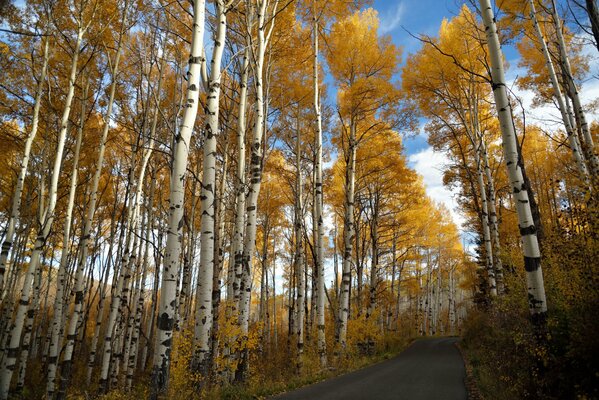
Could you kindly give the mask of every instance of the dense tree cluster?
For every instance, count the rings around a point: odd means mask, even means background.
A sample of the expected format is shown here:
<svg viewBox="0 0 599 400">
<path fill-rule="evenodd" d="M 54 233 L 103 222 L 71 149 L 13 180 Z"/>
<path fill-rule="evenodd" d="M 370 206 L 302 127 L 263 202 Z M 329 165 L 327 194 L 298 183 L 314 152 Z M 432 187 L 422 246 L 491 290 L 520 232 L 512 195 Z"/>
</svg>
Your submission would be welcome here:
<svg viewBox="0 0 599 400">
<path fill-rule="evenodd" d="M 380 32 L 377 12 L 361 1 L 228 0 L 173 2 L 158 0 L 28 0 L 25 7 L 1 5 L 0 68 L 0 224 L 0 400 L 19 395 L 30 399 L 132 393 L 168 398 L 217 395 L 230 387 L 254 387 L 351 367 L 351 360 L 393 349 L 404 337 L 465 333 L 467 338 L 483 325 L 502 324 L 512 312 L 528 326 L 530 361 L 538 373 L 556 371 L 539 365 L 580 354 L 583 368 L 590 360 L 584 330 L 597 324 L 586 315 L 574 318 L 575 309 L 596 309 L 596 265 L 584 261 L 596 259 L 598 157 L 594 142 L 599 131 L 580 95 L 580 80 L 588 70 L 577 36 L 565 26 L 554 1 L 518 0 L 504 2 L 498 30 L 489 0 L 481 0 L 479 9 L 463 6 L 455 18 L 443 22 L 437 37 L 422 37 L 422 48 L 402 61 L 402 49 Z M 456 191 L 466 220 L 464 228 L 478 237 L 474 257 L 464 251 L 460 234 L 447 209 L 428 198 L 422 179 L 409 165 L 402 139 L 416 132 L 420 118 L 426 118 L 430 145 L 450 159 L 443 180 Z M 516 115 L 506 81 L 500 40 L 516 42 L 527 74 L 516 83 L 535 92 L 535 105 L 555 104 L 562 118 L 556 129 L 533 125 Z M 575 15 L 594 27 L 593 9 L 578 8 Z M 548 394 L 547 384 L 534 379 L 520 386 Z M 570 349 L 550 339 L 557 332 L 577 345 Z M 336 95 L 323 83 L 326 70 Z M 473 350 L 482 342 L 468 341 Z"/>
</svg>

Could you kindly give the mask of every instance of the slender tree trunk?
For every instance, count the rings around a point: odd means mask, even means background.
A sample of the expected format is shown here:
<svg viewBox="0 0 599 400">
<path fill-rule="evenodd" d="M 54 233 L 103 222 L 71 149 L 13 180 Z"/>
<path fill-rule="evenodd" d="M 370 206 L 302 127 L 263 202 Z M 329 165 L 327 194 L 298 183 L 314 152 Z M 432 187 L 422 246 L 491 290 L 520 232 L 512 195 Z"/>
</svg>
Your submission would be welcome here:
<svg viewBox="0 0 599 400">
<path fill-rule="evenodd" d="M 338 317 L 337 341 L 343 352 L 346 347 L 347 327 L 349 311 L 349 296 L 351 272 L 351 265 L 353 253 L 353 242 L 355 233 L 354 220 L 354 202 L 355 180 L 356 148 L 355 125 L 353 121 L 350 124 L 350 131 L 348 148 L 348 152 L 346 157 L 345 190 L 344 209 L 345 209 L 343 237 L 344 235 L 344 245 L 342 277 L 339 306 Z"/>
<path fill-rule="evenodd" d="M 156 398 L 159 392 L 164 391 L 168 384 L 168 378 L 172 337 L 176 308 L 176 280 L 181 250 L 181 230 L 183 222 L 184 202 L 184 179 L 186 171 L 191 137 L 197 113 L 200 82 L 204 30 L 205 0 L 194 0 L 194 13 L 190 56 L 189 61 L 187 96 L 182 123 L 173 148 L 172 168 L 170 186 L 168 229 L 166 248 L 164 258 L 164 269 L 162 275 L 162 287 L 160 299 L 159 315 L 157 323 L 158 334 L 156 340 L 156 345 L 152 378 L 153 388 L 152 398 Z"/>
<path fill-rule="evenodd" d="M 591 186 L 589 172 L 586 165 L 584 157 L 577 139 L 577 134 L 573 126 L 570 121 L 561 91 L 560 86 L 547 45 L 537 19 L 534 0 L 529 0 L 530 10 L 530 17 L 535 29 L 540 50 L 544 57 L 553 89 L 553 93 L 563 120 L 567 136 L 574 160 L 577 166 L 579 174 L 588 190 Z"/>
<path fill-rule="evenodd" d="M 313 10 L 313 49 L 314 53 L 313 72 L 313 86 L 314 98 L 313 103 L 316 120 L 316 130 L 315 141 L 316 153 L 315 164 L 314 195 L 315 206 L 314 206 L 317 229 L 315 240 L 315 248 L 316 254 L 314 267 L 317 274 L 317 302 L 316 306 L 317 320 L 317 346 L 321 368 L 327 367 L 326 339 L 325 334 L 325 292 L 324 288 L 325 284 L 324 267 L 324 237 L 323 204 L 322 165 L 322 123 L 319 93 L 319 23 Z"/>
<path fill-rule="evenodd" d="M 593 139 L 580 98 L 578 88 L 574 80 L 567 51 L 566 43 L 563 34 L 561 21 L 555 0 L 551 0 L 551 11 L 558 41 L 557 42 L 559 48 L 561 67 L 568 92 L 572 100 L 576 119 L 579 123 L 579 127 L 582 133 L 583 147 L 586 157 L 590 164 L 593 179 L 592 183 L 596 185 L 599 177 L 599 158 L 595 148 Z M 585 172 L 578 167 L 581 173 Z M 574 154 L 575 158 L 578 155 Z"/>
<path fill-rule="evenodd" d="M 537 238 L 537 231 L 533 219 L 526 186 L 523 179 L 522 170 L 519 160 L 519 155 L 511 108 L 507 94 L 503 65 L 503 59 L 496 26 L 490 0 L 479 0 L 488 43 L 491 62 L 491 72 L 492 86 L 501 129 L 504 154 L 508 175 L 513 191 L 522 243 L 527 280 L 529 307 L 534 323 L 544 324 L 547 308 L 541 264 L 540 251 Z"/>
<path fill-rule="evenodd" d="M 481 151 L 481 144 L 477 142 L 475 138 L 481 136 L 474 132 L 473 139 L 475 161 L 477 169 L 477 177 L 481 203 L 481 222 L 483 230 L 483 237 L 485 252 L 485 263 L 487 271 L 487 277 L 489 288 L 489 294 L 493 297 L 497 295 L 497 290 L 493 258 L 493 249 L 491 235 L 491 226 L 489 220 L 488 205 L 487 201 L 486 186 L 484 180 L 484 174 L 483 167 L 480 155 Z"/>
<path fill-rule="evenodd" d="M 67 208 L 65 216 L 63 234 L 62 249 L 59 268 L 57 278 L 57 286 L 54 305 L 54 314 L 51 329 L 51 336 L 47 368 L 48 372 L 47 387 L 47 398 L 52 399 L 54 394 L 55 386 L 56 369 L 58 354 L 60 329 L 62 324 L 63 314 L 63 302 L 67 264 L 69 256 L 69 244 L 71 237 L 71 228 L 72 214 L 74 206 L 78 175 L 78 169 L 79 157 L 85 121 L 87 94 L 89 86 L 89 79 L 82 94 L 82 100 L 80 121 L 73 158 L 73 164 L 71 172 L 71 178 Z"/>
<path fill-rule="evenodd" d="M 250 165 L 250 183 L 246 203 L 247 220 L 243 248 L 243 255 L 242 276 L 240 288 L 239 320 L 243 339 L 247 341 L 249 323 L 251 288 L 251 268 L 256 246 L 257 208 L 262 176 L 263 152 L 262 142 L 265 131 L 264 100 L 263 73 L 265 51 L 267 46 L 271 30 L 265 35 L 265 25 L 268 0 L 261 0 L 257 6 L 258 42 L 254 57 L 255 112 Z M 237 373 L 237 380 L 243 380 L 248 367 L 248 355 L 246 347 L 242 353 L 242 358 Z M 272 28 L 276 13 L 274 9 L 270 23 Z"/>
<path fill-rule="evenodd" d="M 66 99 L 60 123 L 60 130 L 58 140 L 58 146 L 56 150 L 49 191 L 48 205 L 44 208 L 33 250 L 22 288 L 21 296 L 11 331 L 10 343 L 0 373 L 0 400 L 5 400 L 8 396 L 10 383 L 20 345 L 21 335 L 26 314 L 29 307 L 32 282 L 39 266 L 40 257 L 54 221 L 54 213 L 57 200 L 58 181 L 61 168 L 66 136 L 77 74 L 79 53 L 84 33 L 83 27 L 79 26 L 73 54 Z"/>
<path fill-rule="evenodd" d="M 230 283 L 227 295 L 229 302 L 229 314 L 234 315 L 240 307 L 240 285 L 242 277 L 243 245 L 245 214 L 245 193 L 246 189 L 245 166 L 245 140 L 246 118 L 247 88 L 249 69 L 249 55 L 250 49 L 248 45 L 244 51 L 240 83 L 240 99 L 238 111 L 237 132 L 237 147 L 238 151 L 237 162 L 237 171 L 235 191 L 236 196 L 235 201 L 235 224 L 232 245 L 233 263 L 229 262 L 229 279 Z"/>
<path fill-rule="evenodd" d="M 500 256 L 501 248 L 499 233 L 499 229 L 496 206 L 496 194 L 493 177 L 489 163 L 487 148 L 482 135 L 480 135 L 480 141 L 482 157 L 488 187 L 489 199 L 488 201 L 491 232 L 493 241 L 493 250 L 495 265 L 496 282 L 498 294 L 503 294 L 505 290 L 502 261 Z"/>
<path fill-rule="evenodd" d="M 0 298 L 3 298 L 3 289 L 4 277 L 10 251 L 14 240 L 16 224 L 20 216 L 21 200 L 24 183 L 27 173 L 32 145 L 37 133 L 39 122 L 39 112 L 41 105 L 41 100 L 46 78 L 48 61 L 50 57 L 49 44 L 49 36 L 45 41 L 43 49 L 43 58 L 42 67 L 36 90 L 31 127 L 29 134 L 25 142 L 24 151 L 20 163 L 20 169 L 13 195 L 11 211 L 0 253 Z"/>
<path fill-rule="evenodd" d="M 207 121 L 203 131 L 204 136 L 203 153 L 203 173 L 201 189 L 201 238 L 200 265 L 198 282 L 195 327 L 195 343 L 194 356 L 195 364 L 205 376 L 209 368 L 210 356 L 210 341 L 213 317 L 212 312 L 212 299 L 215 247 L 215 205 L 216 173 L 217 134 L 219 136 L 219 107 L 221 76 L 221 62 L 225 44 L 227 23 L 226 16 L 227 11 L 223 0 L 217 0 L 215 3 L 217 23 L 216 34 L 211 61 L 211 69 L 208 83 L 207 104 Z"/>
<path fill-rule="evenodd" d="M 296 172 L 295 205 L 294 203 L 295 213 L 294 223 L 295 231 L 295 248 L 296 254 L 295 259 L 296 265 L 295 269 L 298 288 L 297 293 L 297 327 L 296 336 L 297 352 L 296 369 L 298 374 L 301 374 L 303 366 L 304 327 L 304 307 L 305 299 L 304 295 L 306 283 L 304 277 L 304 268 L 303 229 L 303 184 L 301 170 L 301 138 L 299 127 L 296 131 L 296 146 L 295 151 L 296 161 Z"/>
</svg>

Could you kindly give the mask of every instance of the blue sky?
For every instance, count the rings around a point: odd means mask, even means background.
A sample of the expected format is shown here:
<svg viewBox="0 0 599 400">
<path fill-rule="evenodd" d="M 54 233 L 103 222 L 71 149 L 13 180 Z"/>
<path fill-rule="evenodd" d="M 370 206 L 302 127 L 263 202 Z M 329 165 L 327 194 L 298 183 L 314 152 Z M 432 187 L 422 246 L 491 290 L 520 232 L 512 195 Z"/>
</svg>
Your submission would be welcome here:
<svg viewBox="0 0 599 400">
<path fill-rule="evenodd" d="M 470 2 L 461 0 L 374 0 L 372 6 L 378 11 L 380 20 L 379 33 L 390 35 L 394 43 L 403 48 L 404 61 L 408 55 L 418 51 L 421 45 L 419 41 L 410 35 L 426 34 L 436 37 L 443 18 L 450 19 L 457 15 L 463 3 L 473 6 Z M 451 212 L 454 220 L 459 226 L 463 220 L 457 208 L 453 193 L 442 185 L 442 171 L 448 161 L 444 154 L 435 152 L 427 145 L 426 134 L 422 133 L 412 138 L 406 138 L 404 142 L 405 152 L 413 168 L 422 175 L 428 194 L 434 201 L 445 204 Z M 524 69 L 518 66 L 518 54 L 513 46 L 504 46 L 503 51 L 509 65 L 506 74 L 508 85 L 523 102 L 528 122 L 543 125 L 553 131 L 560 127 L 548 121 L 560 121 L 556 111 L 552 106 L 532 108 L 533 92 L 520 90 L 513 84 L 516 78 L 526 73 Z M 599 80 L 590 76 L 582 84 L 582 100 L 587 103 L 599 97 Z M 590 55 L 590 72 L 599 72 L 599 55 L 595 49 L 588 47 L 583 50 Z M 599 120 L 599 115 L 590 113 L 589 120 Z M 422 128 L 427 120 L 421 120 Z M 563 6 L 562 1 L 557 2 Z M 464 236 L 470 236 L 467 232 Z"/>
</svg>

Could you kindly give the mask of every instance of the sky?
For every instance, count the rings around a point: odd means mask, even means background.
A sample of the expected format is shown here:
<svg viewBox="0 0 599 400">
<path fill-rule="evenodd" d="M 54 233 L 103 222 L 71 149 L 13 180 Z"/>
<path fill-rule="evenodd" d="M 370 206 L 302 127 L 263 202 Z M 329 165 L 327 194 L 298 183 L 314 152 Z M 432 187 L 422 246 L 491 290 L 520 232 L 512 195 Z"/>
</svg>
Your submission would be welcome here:
<svg viewBox="0 0 599 400">
<path fill-rule="evenodd" d="M 444 18 L 450 19 L 457 15 L 464 1 L 456 0 L 375 0 L 372 6 L 378 11 L 380 20 L 379 33 L 390 35 L 395 44 L 403 48 L 403 60 L 410 54 L 417 52 L 422 44 L 411 35 L 422 34 L 436 36 Z M 428 195 L 435 201 L 444 204 L 450 211 L 454 222 L 459 226 L 465 221 L 458 209 L 454 194 L 442 184 L 443 168 L 449 163 L 444 153 L 436 152 L 428 145 L 424 126 L 427 121 L 423 119 L 420 122 L 420 133 L 414 137 L 404 139 L 405 152 L 411 166 L 422 176 Z M 531 105 L 534 96 L 532 92 L 520 90 L 514 86 L 515 79 L 526 71 L 518 65 L 518 54 L 513 47 L 504 46 L 503 50 L 509 65 L 506 74 L 508 85 L 523 102 L 528 121 L 556 129 L 555 121 L 559 121 L 559 113 L 554 107 L 550 106 L 533 109 Z M 599 79 L 589 76 L 583 83 L 582 98 L 585 104 L 599 97 Z M 599 71 L 599 55 L 594 48 L 586 48 L 583 50 L 593 57 L 590 61 L 590 71 Z M 472 239 L 472 234 L 462 230 L 464 239 L 468 240 Z M 598 120 L 599 116 L 595 114 L 589 116 L 591 120 Z"/>
</svg>

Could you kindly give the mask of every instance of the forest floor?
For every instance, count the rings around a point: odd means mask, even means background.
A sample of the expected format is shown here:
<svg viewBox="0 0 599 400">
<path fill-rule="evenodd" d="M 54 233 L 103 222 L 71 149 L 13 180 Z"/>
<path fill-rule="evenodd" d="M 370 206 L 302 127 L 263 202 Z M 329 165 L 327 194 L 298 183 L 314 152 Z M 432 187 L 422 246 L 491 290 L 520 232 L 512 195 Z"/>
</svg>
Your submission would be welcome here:
<svg viewBox="0 0 599 400">
<path fill-rule="evenodd" d="M 404 351 L 396 357 L 356 371 L 276 396 L 271 400 L 292 400 L 307 399 L 314 400 L 325 399 L 330 400 L 341 399 L 345 400 L 374 399 L 380 400 L 391 399 L 429 400 L 437 399 L 454 400 L 467 400 L 467 392 L 464 383 L 466 374 L 463 360 L 455 344 L 460 339 L 454 338 L 429 338 L 415 341 Z"/>
</svg>

